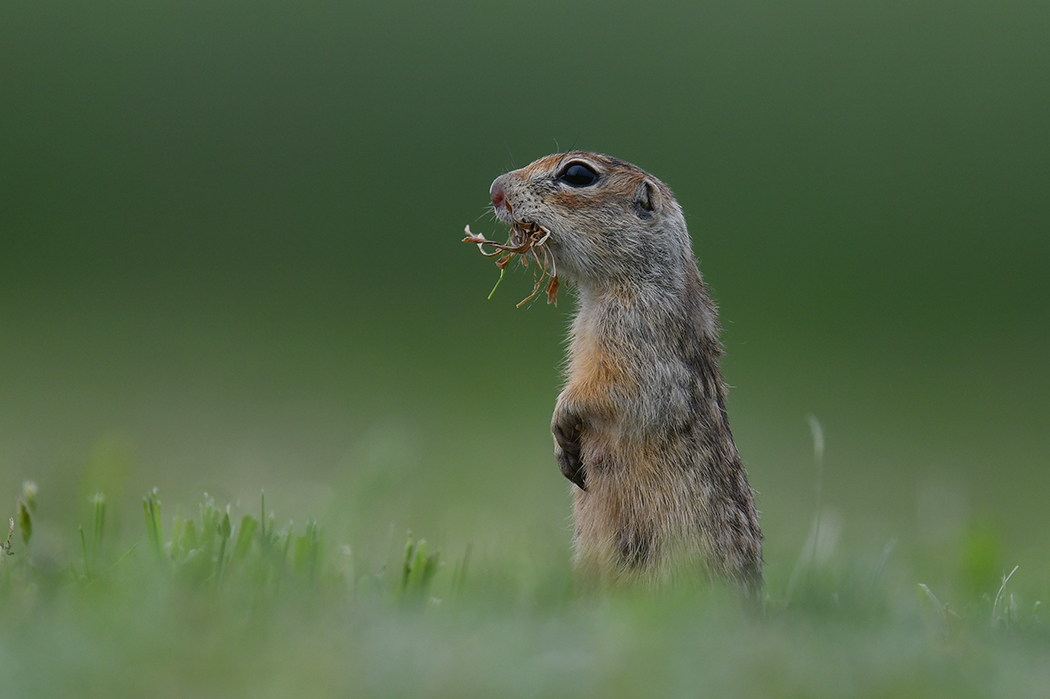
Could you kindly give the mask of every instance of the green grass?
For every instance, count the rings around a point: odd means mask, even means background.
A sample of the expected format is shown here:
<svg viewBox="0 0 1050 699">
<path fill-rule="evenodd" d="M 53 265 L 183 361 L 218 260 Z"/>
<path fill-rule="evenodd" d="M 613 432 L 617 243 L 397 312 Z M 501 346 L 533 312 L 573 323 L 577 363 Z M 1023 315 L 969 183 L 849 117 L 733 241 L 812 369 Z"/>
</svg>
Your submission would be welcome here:
<svg viewBox="0 0 1050 699">
<path fill-rule="evenodd" d="M 361 569 L 349 548 L 329 541 L 322 522 L 280 526 L 263 499 L 257 515 L 204 498 L 193 513 L 167 509 L 155 489 L 143 499 L 144 532 L 130 543 L 109 537 L 105 496 L 94 497 L 90 528 L 69 536 L 70 560 L 37 547 L 36 488 L 28 483 L 18 501 L 0 564 L 0 678 L 4 696 L 254 696 L 621 697 L 652 696 L 785 697 L 933 697 L 1044 696 L 1050 684 L 1050 628 L 1033 593 L 1047 585 L 1026 575 L 1023 564 L 988 584 L 989 536 L 975 529 L 962 537 L 956 563 L 934 573 L 947 582 L 941 588 L 910 577 L 892 542 L 878 552 L 829 552 L 825 544 L 835 525 L 825 521 L 791 565 L 770 565 L 762 614 L 744 611 L 732 595 L 720 589 L 585 592 L 575 589 L 563 561 L 544 561 L 536 551 L 500 550 L 480 560 L 468 551 L 448 564 L 427 542 L 409 536 L 393 568 Z"/>
</svg>

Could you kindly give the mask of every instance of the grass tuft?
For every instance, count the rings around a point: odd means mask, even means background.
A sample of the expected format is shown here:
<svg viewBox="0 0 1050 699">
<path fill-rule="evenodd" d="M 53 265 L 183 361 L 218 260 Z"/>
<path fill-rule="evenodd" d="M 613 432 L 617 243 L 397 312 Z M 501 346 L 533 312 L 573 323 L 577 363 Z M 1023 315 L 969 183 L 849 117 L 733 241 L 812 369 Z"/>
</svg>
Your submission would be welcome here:
<svg viewBox="0 0 1050 699">
<path fill-rule="evenodd" d="M 826 516 L 800 547 L 795 566 L 771 564 L 764 613 L 747 613 L 733 596 L 714 588 L 652 591 L 577 589 L 547 554 L 508 546 L 476 556 L 469 545 L 445 574 L 440 553 L 410 533 L 394 557 L 399 575 L 387 576 L 383 566 L 370 570 L 311 517 L 298 531 L 291 521 L 281 528 L 262 494 L 257 518 L 205 495 L 190 517 L 177 506 L 165 537 L 158 489 L 143 498 L 144 527 L 116 561 L 105 554 L 119 543 L 106 523 L 106 496 L 96 494 L 90 529 L 76 527 L 76 556 L 65 561 L 33 532 L 32 508 L 21 496 L 16 504 L 18 527 L 35 548 L 11 547 L 15 517 L 0 558 L 0 670 L 12 695 L 27 696 L 402 696 L 608 697 L 713 695 L 730 697 L 853 696 L 936 697 L 1033 696 L 1050 684 L 1050 626 L 1042 616 L 1039 592 L 1048 586 L 1017 575 L 1019 565 L 974 594 L 963 539 L 960 543 L 956 585 L 941 570 L 932 584 L 911 581 L 896 539 L 869 557 L 829 545 L 841 524 Z M 50 669 L 45 675 L 19 672 L 44 656 Z M 144 537 L 150 553 L 137 554 Z"/>
</svg>

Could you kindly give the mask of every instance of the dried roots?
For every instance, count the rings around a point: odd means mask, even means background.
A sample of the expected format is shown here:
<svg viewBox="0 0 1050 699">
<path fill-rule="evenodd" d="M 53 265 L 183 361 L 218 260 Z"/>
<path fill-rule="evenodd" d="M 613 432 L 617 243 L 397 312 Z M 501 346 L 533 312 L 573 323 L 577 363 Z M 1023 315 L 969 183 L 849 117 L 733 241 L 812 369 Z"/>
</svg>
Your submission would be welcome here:
<svg viewBox="0 0 1050 699">
<path fill-rule="evenodd" d="M 535 223 L 515 221 L 506 244 L 497 243 L 471 231 L 469 225 L 465 228 L 466 238 L 462 241 L 476 244 L 483 255 L 487 257 L 496 257 L 496 265 L 501 269 L 501 276 L 514 255 L 519 255 L 523 265 L 528 267 L 530 254 L 536 265 L 534 273 L 535 281 L 534 289 L 530 295 L 516 305 L 520 307 L 537 297 L 546 279 L 547 302 L 556 304 L 558 288 L 560 284 L 554 259 L 545 245 L 551 234 L 550 230 Z M 493 252 L 486 252 L 485 245 L 493 248 Z"/>
</svg>

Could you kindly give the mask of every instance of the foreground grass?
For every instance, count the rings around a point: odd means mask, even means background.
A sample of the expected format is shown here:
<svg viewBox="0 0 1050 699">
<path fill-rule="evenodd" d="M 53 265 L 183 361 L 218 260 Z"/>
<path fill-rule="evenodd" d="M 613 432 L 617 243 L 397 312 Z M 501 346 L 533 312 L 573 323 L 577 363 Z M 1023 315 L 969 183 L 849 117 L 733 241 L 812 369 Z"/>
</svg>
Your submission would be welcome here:
<svg viewBox="0 0 1050 699">
<path fill-rule="evenodd" d="M 467 554 L 448 562 L 411 537 L 392 566 L 361 570 L 351 551 L 327 541 L 320 523 L 278 527 L 273 516 L 237 513 L 206 498 L 192 515 L 165 512 L 156 491 L 144 498 L 145 532 L 137 543 L 122 545 L 108 539 L 105 498 L 95 499 L 93 521 L 70 538 L 79 554 L 66 560 L 39 549 L 33 533 L 36 489 L 26 486 L 0 568 L 0 695 L 25 697 L 208 696 L 299 697 L 312 696 L 563 697 L 709 696 L 730 697 L 991 697 L 1046 696 L 1050 688 L 1050 631 L 1034 598 L 1004 576 L 984 590 L 940 589 L 919 584 L 894 564 L 890 549 L 865 557 L 819 559 L 815 545 L 781 576 L 771 575 L 763 614 L 749 614 L 729 594 L 713 589 L 645 594 L 631 591 L 579 592 L 564 567 L 541 561 L 524 570 L 512 562 L 532 553 L 510 550 L 480 560 Z"/>
</svg>

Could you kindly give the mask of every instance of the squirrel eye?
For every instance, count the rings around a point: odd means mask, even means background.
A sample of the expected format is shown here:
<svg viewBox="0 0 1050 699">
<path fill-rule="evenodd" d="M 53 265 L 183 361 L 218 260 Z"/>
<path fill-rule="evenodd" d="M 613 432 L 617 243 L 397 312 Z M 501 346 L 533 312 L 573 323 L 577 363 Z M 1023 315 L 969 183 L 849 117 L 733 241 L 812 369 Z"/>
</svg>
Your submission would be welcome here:
<svg viewBox="0 0 1050 699">
<path fill-rule="evenodd" d="M 594 184 L 598 179 L 598 174 L 588 166 L 577 162 L 569 165 L 558 178 L 559 181 L 574 187 L 584 187 Z"/>
</svg>

